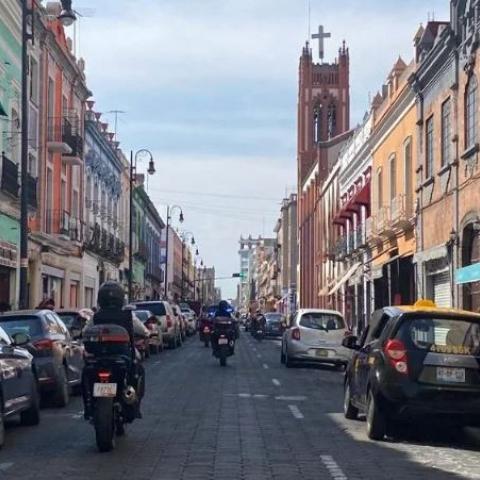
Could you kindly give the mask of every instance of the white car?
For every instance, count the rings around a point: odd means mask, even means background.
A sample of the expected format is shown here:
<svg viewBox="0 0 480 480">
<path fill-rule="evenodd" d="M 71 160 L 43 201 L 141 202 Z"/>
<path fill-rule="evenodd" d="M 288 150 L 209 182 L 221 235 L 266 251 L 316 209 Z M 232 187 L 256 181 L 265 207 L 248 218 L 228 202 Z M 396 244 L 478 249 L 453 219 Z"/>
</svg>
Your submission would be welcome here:
<svg viewBox="0 0 480 480">
<path fill-rule="evenodd" d="M 192 309 L 183 307 L 182 306 L 181 311 L 185 318 L 187 323 L 187 333 L 191 335 L 195 333 L 196 329 L 196 315 L 194 311 Z"/>
<path fill-rule="evenodd" d="M 168 344 L 172 348 L 182 345 L 181 330 L 181 326 L 178 318 L 174 314 L 172 307 L 167 301 L 146 301 L 144 302 L 134 302 L 135 307 L 139 310 L 147 310 L 153 313 L 157 318 L 162 327 L 163 338 L 164 344 Z"/>
<path fill-rule="evenodd" d="M 333 310 L 315 309 L 299 309 L 282 336 L 281 355 L 281 362 L 290 368 L 295 362 L 319 363 L 343 366 L 347 365 L 351 354 L 342 344 L 342 340 L 350 333 L 346 327 L 345 321 L 341 313 Z"/>
</svg>

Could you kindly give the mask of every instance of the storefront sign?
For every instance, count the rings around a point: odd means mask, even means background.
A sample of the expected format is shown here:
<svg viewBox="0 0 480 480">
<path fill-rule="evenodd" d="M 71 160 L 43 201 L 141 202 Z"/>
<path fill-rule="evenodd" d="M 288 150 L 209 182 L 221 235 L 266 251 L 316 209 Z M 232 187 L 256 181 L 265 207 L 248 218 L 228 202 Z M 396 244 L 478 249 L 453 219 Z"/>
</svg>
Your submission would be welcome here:
<svg viewBox="0 0 480 480">
<path fill-rule="evenodd" d="M 455 284 L 465 284 L 480 281 L 480 263 L 475 263 L 477 264 L 470 265 L 456 270 L 455 275 Z"/>
</svg>

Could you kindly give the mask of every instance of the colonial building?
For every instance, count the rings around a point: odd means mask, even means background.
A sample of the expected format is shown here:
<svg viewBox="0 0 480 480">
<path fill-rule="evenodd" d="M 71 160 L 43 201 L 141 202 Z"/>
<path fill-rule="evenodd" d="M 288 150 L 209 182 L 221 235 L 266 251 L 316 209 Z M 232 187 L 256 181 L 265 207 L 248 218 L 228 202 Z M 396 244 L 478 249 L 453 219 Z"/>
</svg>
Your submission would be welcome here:
<svg viewBox="0 0 480 480">
<path fill-rule="evenodd" d="M 40 47 L 38 70 L 39 87 L 38 100 L 38 117 L 30 111 L 30 126 L 38 120 L 39 127 L 37 163 L 36 167 L 34 157 L 30 155 L 31 170 L 38 170 L 39 183 L 38 208 L 31 215 L 29 224 L 31 232 L 29 246 L 29 302 L 32 307 L 44 298 L 53 298 L 57 307 L 80 306 L 84 301 L 82 283 L 82 232 L 84 181 L 84 123 L 85 101 L 91 95 L 86 85 L 83 61 L 73 57 L 71 41 L 67 40 L 63 27 L 55 15 L 49 15 L 39 7 L 35 19 L 35 31 Z M 52 4 L 51 9 L 60 5 Z"/>
<path fill-rule="evenodd" d="M 320 55 L 321 63 L 314 63 L 309 43 L 303 48 L 299 69 L 298 122 L 298 138 L 297 153 L 298 175 L 299 279 L 299 302 L 301 307 L 311 307 L 320 305 L 319 292 L 328 280 L 322 277 L 321 271 L 325 253 L 323 246 L 328 247 L 328 241 L 320 233 L 324 227 L 319 214 L 320 193 L 322 185 L 335 164 L 344 141 L 348 137 L 350 105 L 349 86 L 349 53 L 344 43 L 340 49 L 338 57 L 333 64 L 323 63 L 323 37 L 320 41 Z"/>
<path fill-rule="evenodd" d="M 372 250 L 371 277 L 373 282 L 374 308 L 390 305 L 408 304 L 414 301 L 416 297 L 413 259 L 416 249 L 414 225 L 415 207 L 415 180 L 414 171 L 417 153 L 416 121 L 417 120 L 414 95 L 408 81 L 415 69 L 415 61 L 407 65 L 400 57 L 392 69 L 382 90 L 374 99 L 372 107 L 373 113 L 373 128 L 371 140 L 372 158 L 372 182 L 371 217 L 367 225 L 367 237 Z"/>
</svg>

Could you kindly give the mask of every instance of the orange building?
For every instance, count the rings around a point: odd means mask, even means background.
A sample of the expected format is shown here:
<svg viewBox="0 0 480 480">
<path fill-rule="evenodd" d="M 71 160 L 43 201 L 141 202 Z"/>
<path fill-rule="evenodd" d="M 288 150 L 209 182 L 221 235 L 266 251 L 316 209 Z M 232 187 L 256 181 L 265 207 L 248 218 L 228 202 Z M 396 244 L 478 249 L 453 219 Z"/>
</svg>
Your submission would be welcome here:
<svg viewBox="0 0 480 480">
<path fill-rule="evenodd" d="M 367 221 L 367 237 L 372 253 L 370 280 L 373 284 L 374 300 L 374 308 L 389 305 L 411 303 L 415 298 L 415 279 L 413 259 L 416 249 L 414 225 L 415 203 L 415 180 L 414 171 L 417 148 L 415 95 L 408 82 L 415 66 L 413 62 L 409 66 L 399 57 L 382 88 L 382 93 L 378 93 L 373 102 L 373 130 L 371 139 L 372 157 L 372 183 L 371 216 Z"/>
</svg>

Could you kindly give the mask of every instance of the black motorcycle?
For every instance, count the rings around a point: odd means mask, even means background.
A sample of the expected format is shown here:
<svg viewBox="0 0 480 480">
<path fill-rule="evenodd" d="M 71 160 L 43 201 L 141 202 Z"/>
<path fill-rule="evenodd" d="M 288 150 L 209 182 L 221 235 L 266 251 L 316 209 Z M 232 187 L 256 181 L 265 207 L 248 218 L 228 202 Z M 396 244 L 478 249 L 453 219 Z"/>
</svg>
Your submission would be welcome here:
<svg viewBox="0 0 480 480">
<path fill-rule="evenodd" d="M 112 325 L 97 325 L 88 328 L 84 333 L 85 359 L 83 382 L 85 409 L 85 417 L 91 421 L 95 429 L 97 448 L 102 452 L 111 451 L 115 445 L 115 437 L 123 435 L 125 424 L 133 422 L 135 418 L 138 399 L 138 394 L 134 385 L 138 387 L 138 382 L 136 378 L 132 378 L 132 368 L 133 356 L 128 332 L 122 326 Z"/>
<path fill-rule="evenodd" d="M 212 352 L 215 357 L 219 359 L 221 366 L 226 366 L 228 357 L 234 355 L 234 350 L 236 335 L 234 322 L 230 319 L 226 318 L 217 318 L 215 321 L 212 334 Z"/>
</svg>

